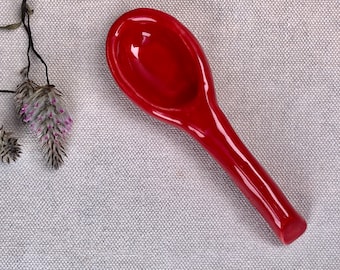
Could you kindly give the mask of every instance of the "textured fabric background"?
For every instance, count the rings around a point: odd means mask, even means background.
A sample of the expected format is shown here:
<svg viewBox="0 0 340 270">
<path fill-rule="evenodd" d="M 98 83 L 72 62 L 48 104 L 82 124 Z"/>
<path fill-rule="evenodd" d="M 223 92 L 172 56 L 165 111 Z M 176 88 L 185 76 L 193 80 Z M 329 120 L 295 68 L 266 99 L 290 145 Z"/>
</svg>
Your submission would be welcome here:
<svg viewBox="0 0 340 270">
<path fill-rule="evenodd" d="M 75 123 L 68 147 L 68 158 L 62 168 L 56 171 L 47 167 L 34 137 L 16 118 L 11 94 L 0 94 L 0 122 L 19 137 L 23 148 L 22 157 L 12 165 L 0 164 L 0 269 L 322 269 L 340 269 L 340 237 L 340 147 L 340 0 L 158 0 L 115 1 L 111 0 L 32 0 L 28 3 L 36 10 L 31 20 L 35 46 L 49 64 L 51 82 L 64 92 Z M 124 12 L 139 7 L 152 7 L 170 13 L 186 25 L 200 41 L 210 62 L 220 106 L 244 142 L 272 176 L 294 205 L 308 221 L 308 231 L 290 246 L 282 246 L 265 223 L 212 158 L 191 138 L 179 130 L 153 119 L 134 106 L 117 87 L 107 67 L 105 56 L 106 35 L 112 23 Z M 12 32 L 0 31 L 0 89 L 14 89 L 20 80 L 19 72 L 26 64 L 27 38 L 22 28 Z M 12 23 L 19 15 L 20 0 L 0 0 L 0 24 Z M 42 83 L 42 66 L 35 60 L 31 77 Z"/>
</svg>

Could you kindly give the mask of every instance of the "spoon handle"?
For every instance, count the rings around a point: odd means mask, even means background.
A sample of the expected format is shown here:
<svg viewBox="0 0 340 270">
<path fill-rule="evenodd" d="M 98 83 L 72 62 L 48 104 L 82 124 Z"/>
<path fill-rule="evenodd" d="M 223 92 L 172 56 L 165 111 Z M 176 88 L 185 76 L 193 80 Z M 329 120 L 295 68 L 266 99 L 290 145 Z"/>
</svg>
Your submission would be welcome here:
<svg viewBox="0 0 340 270">
<path fill-rule="evenodd" d="M 235 183 L 252 204 L 260 213 L 281 241 L 285 244 L 289 244 L 298 238 L 305 230 L 307 225 L 305 221 L 293 207 L 279 188 L 268 174 L 241 141 L 218 106 L 211 108 L 213 123 L 209 122 L 203 132 L 191 128 L 191 135 L 196 138 L 220 164 L 227 172 Z"/>
</svg>

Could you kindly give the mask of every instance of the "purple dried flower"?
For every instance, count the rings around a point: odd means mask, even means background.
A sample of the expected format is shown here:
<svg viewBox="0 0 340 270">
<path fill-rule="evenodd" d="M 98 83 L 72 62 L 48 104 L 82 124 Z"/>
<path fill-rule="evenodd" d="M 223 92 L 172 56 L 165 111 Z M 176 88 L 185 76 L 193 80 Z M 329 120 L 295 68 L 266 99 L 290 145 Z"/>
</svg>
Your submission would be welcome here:
<svg viewBox="0 0 340 270">
<path fill-rule="evenodd" d="M 16 159 L 20 156 L 21 152 L 21 147 L 18 143 L 17 140 L 18 139 L 11 136 L 12 134 L 4 131 L 2 125 L 0 128 L 0 157 L 2 162 L 6 162 L 9 163 L 12 161 L 16 161 Z"/>
<path fill-rule="evenodd" d="M 44 153 L 49 163 L 52 167 L 57 168 L 63 163 L 63 157 L 66 156 L 65 149 L 66 138 L 72 127 L 73 122 L 67 110 L 60 91 L 59 91 L 52 85 L 39 86 L 31 81 L 27 79 L 25 82 L 18 86 L 15 97 L 17 107 L 17 111 L 23 122 L 28 123 L 30 128 L 38 137 L 42 145 Z"/>
<path fill-rule="evenodd" d="M 39 86 L 32 81 L 30 80 L 25 80 L 24 82 L 17 86 L 15 97 L 16 104 L 17 114 L 20 115 L 21 119 L 24 120 L 23 118 L 27 109 L 29 105 L 30 98 L 33 94 L 36 88 Z"/>
</svg>

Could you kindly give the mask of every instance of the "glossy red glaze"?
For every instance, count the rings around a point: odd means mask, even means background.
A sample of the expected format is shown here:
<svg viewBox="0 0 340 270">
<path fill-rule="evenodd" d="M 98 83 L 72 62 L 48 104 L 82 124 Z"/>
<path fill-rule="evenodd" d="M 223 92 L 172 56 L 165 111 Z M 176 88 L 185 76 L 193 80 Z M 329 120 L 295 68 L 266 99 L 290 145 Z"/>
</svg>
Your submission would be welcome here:
<svg viewBox="0 0 340 270">
<path fill-rule="evenodd" d="M 130 11 L 122 15 L 113 25 L 108 34 L 106 48 L 108 64 L 113 75 L 119 86 L 133 101 L 147 112 L 164 121 L 183 129 L 203 145 L 228 173 L 239 188 L 261 214 L 282 242 L 288 244 L 298 238 L 306 229 L 306 222 L 294 209 L 275 183 L 247 149 L 236 134 L 217 104 L 214 91 L 213 80 L 207 60 L 198 42 L 188 29 L 170 15 L 157 10 L 143 8 Z"/>
</svg>

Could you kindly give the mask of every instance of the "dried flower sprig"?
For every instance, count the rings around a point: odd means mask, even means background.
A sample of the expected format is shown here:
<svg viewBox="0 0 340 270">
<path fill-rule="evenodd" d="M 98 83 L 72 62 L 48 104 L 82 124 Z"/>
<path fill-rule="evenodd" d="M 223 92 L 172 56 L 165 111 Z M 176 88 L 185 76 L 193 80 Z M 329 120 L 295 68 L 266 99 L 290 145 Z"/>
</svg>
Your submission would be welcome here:
<svg viewBox="0 0 340 270">
<path fill-rule="evenodd" d="M 65 102 L 63 101 L 61 92 L 55 88 L 55 86 L 50 84 L 47 65 L 34 46 L 30 24 L 30 16 L 33 12 L 28 6 L 25 0 L 22 1 L 22 16 L 21 20 L 28 37 L 28 48 L 27 53 L 28 65 L 24 72 L 26 78 L 24 82 L 19 85 L 16 90 L 15 98 L 17 106 L 17 112 L 25 124 L 28 123 L 31 129 L 38 137 L 43 149 L 44 154 L 48 162 L 52 167 L 58 169 L 63 162 L 63 158 L 66 156 L 65 149 L 66 139 L 72 127 L 73 122 L 66 108 Z M 30 54 L 31 52 L 38 58 L 45 67 L 46 85 L 40 86 L 29 79 L 30 65 Z"/>
<path fill-rule="evenodd" d="M 9 163 L 12 161 L 16 161 L 19 156 L 20 156 L 21 152 L 21 148 L 20 144 L 17 143 L 18 139 L 14 137 L 12 137 L 12 133 L 8 132 L 6 132 L 1 125 L 0 130 L 0 156 L 1 162 L 5 162 Z"/>
<path fill-rule="evenodd" d="M 38 137 L 42 145 L 44 153 L 49 163 L 52 167 L 57 168 L 63 163 L 63 159 L 66 155 L 65 148 L 66 139 L 71 129 L 73 122 L 67 110 L 60 91 L 58 91 L 53 85 L 39 86 L 30 80 L 26 80 L 18 86 L 15 97 L 17 108 L 17 112 L 20 116 L 23 122 L 28 123 L 31 129 Z"/>
<path fill-rule="evenodd" d="M 73 122 L 68 112 L 60 91 L 55 88 L 55 86 L 50 84 L 47 65 L 41 56 L 34 47 L 30 23 L 30 16 L 34 12 L 27 4 L 27 0 L 23 0 L 21 7 L 21 19 L 20 23 L 16 23 L 0 27 L 2 29 L 12 30 L 17 28 L 22 24 L 27 34 L 28 40 L 27 58 L 28 64 L 22 73 L 25 77 L 23 82 L 17 86 L 16 91 L 4 90 L 0 92 L 10 92 L 15 93 L 16 111 L 23 122 L 28 124 L 30 128 L 37 136 L 41 144 L 45 156 L 48 162 L 52 167 L 58 169 L 63 162 L 63 158 L 66 156 L 65 149 L 67 136 L 70 132 Z M 31 54 L 38 58 L 45 68 L 46 85 L 41 86 L 34 82 L 29 78 L 29 74 L 31 65 Z"/>
</svg>

